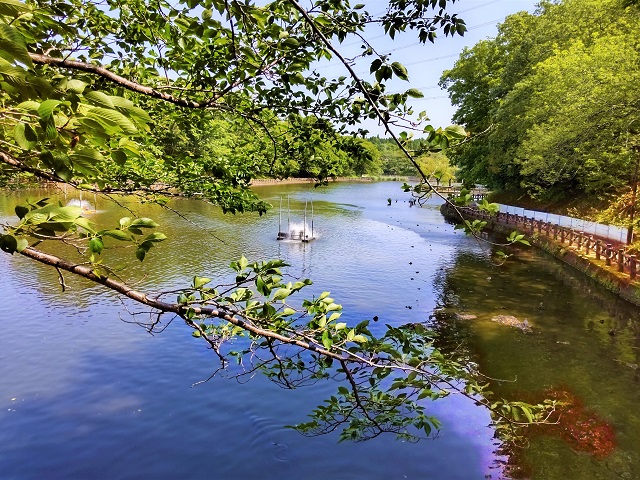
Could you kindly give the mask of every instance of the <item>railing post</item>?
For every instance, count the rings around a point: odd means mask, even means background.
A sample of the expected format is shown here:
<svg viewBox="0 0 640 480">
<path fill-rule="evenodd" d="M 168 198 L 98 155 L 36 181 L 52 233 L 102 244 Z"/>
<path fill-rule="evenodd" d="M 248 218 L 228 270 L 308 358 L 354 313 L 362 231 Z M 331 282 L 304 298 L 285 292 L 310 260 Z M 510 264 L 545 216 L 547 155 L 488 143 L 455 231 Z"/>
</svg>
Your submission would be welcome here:
<svg viewBox="0 0 640 480">
<path fill-rule="evenodd" d="M 590 236 L 586 239 L 586 245 L 585 243 L 586 249 L 586 255 L 589 255 L 590 251 L 591 243 L 594 237 Z"/>
<path fill-rule="evenodd" d="M 596 260 L 600 260 L 601 252 L 601 246 L 602 242 L 599 238 L 598 240 L 596 240 L 595 250 L 595 254 Z"/>
<path fill-rule="evenodd" d="M 556 240 L 557 240 L 558 232 L 558 227 L 554 224 L 552 228 L 553 230 L 553 239 Z"/>
<path fill-rule="evenodd" d="M 541 234 L 542 225 L 542 221 L 540 220 L 538 220 L 538 233 Z"/>
<path fill-rule="evenodd" d="M 565 241 L 565 229 L 562 227 L 560 227 L 560 240 L 563 245 Z"/>
<path fill-rule="evenodd" d="M 632 280 L 636 278 L 636 264 L 637 266 L 636 259 L 636 255 L 630 255 L 629 258 L 629 273 L 630 277 Z"/>
<path fill-rule="evenodd" d="M 584 232 L 579 232 L 578 237 L 578 250 L 581 250 L 584 242 Z"/>
<path fill-rule="evenodd" d="M 611 266 L 612 248 L 612 244 L 606 244 L 605 257 L 605 262 L 606 266 Z"/>
<path fill-rule="evenodd" d="M 619 248 L 618 253 L 618 270 L 619 272 L 623 272 L 624 270 L 624 248 Z"/>
</svg>

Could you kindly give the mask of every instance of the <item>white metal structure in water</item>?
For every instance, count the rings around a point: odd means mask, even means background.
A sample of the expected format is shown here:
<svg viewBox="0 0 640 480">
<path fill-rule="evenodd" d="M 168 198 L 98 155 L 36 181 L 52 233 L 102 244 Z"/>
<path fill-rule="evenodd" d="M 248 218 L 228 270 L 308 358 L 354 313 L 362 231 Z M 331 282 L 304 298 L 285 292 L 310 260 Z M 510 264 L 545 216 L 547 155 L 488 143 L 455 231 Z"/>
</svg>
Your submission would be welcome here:
<svg viewBox="0 0 640 480">
<path fill-rule="evenodd" d="M 277 240 L 288 240 L 305 242 L 309 242 L 315 239 L 314 232 L 314 222 L 313 201 L 305 201 L 305 205 L 303 223 L 299 224 L 291 223 L 290 218 L 290 203 L 289 196 L 287 196 L 287 226 L 286 231 L 283 231 L 282 224 L 282 197 L 280 197 L 280 201 L 279 224 Z M 310 203 L 311 211 L 311 220 L 310 229 L 307 223 L 307 209 Z"/>
</svg>

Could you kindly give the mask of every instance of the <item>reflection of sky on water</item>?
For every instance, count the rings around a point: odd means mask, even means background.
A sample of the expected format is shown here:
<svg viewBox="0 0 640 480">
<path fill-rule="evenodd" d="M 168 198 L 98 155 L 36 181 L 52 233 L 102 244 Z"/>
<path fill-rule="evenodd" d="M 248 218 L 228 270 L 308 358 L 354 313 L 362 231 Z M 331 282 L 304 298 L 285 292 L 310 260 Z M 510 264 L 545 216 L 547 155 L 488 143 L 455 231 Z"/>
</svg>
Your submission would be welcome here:
<svg viewBox="0 0 640 480">
<path fill-rule="evenodd" d="M 139 327 L 120 321 L 130 319 L 116 295 L 65 274 L 69 289 L 61 294 L 56 271 L 15 256 L 1 255 L 6 310 L 0 312 L 4 335 L 0 336 L 0 469 L 12 478 L 37 477 L 48 471 L 48 478 L 258 478 L 297 478 L 316 478 L 483 478 L 492 460 L 492 430 L 485 428 L 489 416 L 466 400 L 453 397 L 429 404 L 429 410 L 445 424 L 438 440 L 409 445 L 385 436 L 363 444 L 337 443 L 335 434 L 309 440 L 282 426 L 306 420 L 306 414 L 324 398 L 335 393 L 336 383 L 326 382 L 293 391 L 283 391 L 259 376 L 243 385 L 217 378 L 192 389 L 191 384 L 207 378 L 216 367 L 216 358 L 177 321 L 162 334 L 152 337 Z M 426 321 L 437 300 L 432 281 L 441 269 L 450 264 L 459 246 L 476 250 L 478 246 L 446 225 L 436 208 L 410 208 L 398 183 L 342 184 L 315 190 L 306 186 L 286 186 L 298 216 L 306 198 L 314 197 L 314 228 L 318 228 L 318 239 L 308 244 L 276 242 L 278 211 L 274 209 L 265 215 L 220 216 L 212 206 L 183 199 L 172 203 L 189 221 L 151 205 L 133 206 L 140 215 L 154 218 L 170 239 L 153 248 L 143 264 L 133 260 L 133 251 L 107 239 L 106 260 L 115 266 L 133 261 L 131 269 L 119 273 L 145 292 L 188 286 L 194 273 L 227 281 L 232 278 L 227 265 L 243 253 L 249 260 L 282 258 L 291 264 L 288 275 L 313 278 L 315 284 L 307 289 L 307 296 L 327 290 L 345 307 L 343 319 L 351 323 L 378 315 L 381 320 L 371 328 L 382 332 L 384 325 Z M 98 212 L 90 218 L 103 228 L 116 226 L 120 217 L 131 215 L 125 209 L 106 210 L 98 198 Z M 10 215 L 17 197 L 9 195 L 0 201 L 0 215 Z M 263 190 L 274 205 L 275 190 Z M 53 248 L 52 253 L 71 254 L 69 250 Z M 251 458 L 245 454 L 248 441 L 251 445 Z M 387 207 L 387 197 L 399 200 Z M 126 303 L 135 312 L 142 308 Z"/>
</svg>

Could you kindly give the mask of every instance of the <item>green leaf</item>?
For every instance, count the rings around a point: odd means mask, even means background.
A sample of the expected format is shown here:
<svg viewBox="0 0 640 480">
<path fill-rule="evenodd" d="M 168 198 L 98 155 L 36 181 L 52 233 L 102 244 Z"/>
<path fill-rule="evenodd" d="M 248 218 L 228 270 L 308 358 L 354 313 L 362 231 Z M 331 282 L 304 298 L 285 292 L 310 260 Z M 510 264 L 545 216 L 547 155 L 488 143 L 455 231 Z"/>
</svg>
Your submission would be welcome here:
<svg viewBox="0 0 640 480">
<path fill-rule="evenodd" d="M 35 101 L 29 100 L 28 101 L 22 102 L 16 106 L 17 109 L 24 110 L 31 113 L 37 113 L 37 111 L 40 105 L 40 103 Z"/>
<path fill-rule="evenodd" d="M 322 342 L 325 348 L 325 349 L 330 350 L 333 344 L 333 341 L 330 334 L 328 330 L 324 330 L 322 337 Z"/>
<path fill-rule="evenodd" d="M 18 66 L 12 64 L 0 56 L 0 78 L 4 77 L 6 82 L 19 88 L 23 88 L 27 86 L 26 79 L 26 70 Z"/>
<path fill-rule="evenodd" d="M 121 129 L 125 134 L 136 134 L 138 131 L 134 124 L 126 117 L 121 113 L 116 110 L 111 110 L 106 108 L 94 107 L 87 113 L 87 117 L 98 121 L 98 122 L 108 126 L 115 126 Z"/>
<path fill-rule="evenodd" d="M 29 208 L 23 206 L 17 205 L 15 208 L 15 212 L 17 216 L 21 219 L 30 211 Z"/>
<path fill-rule="evenodd" d="M 29 246 L 29 244 L 28 240 L 24 237 L 19 237 L 17 240 L 16 246 L 16 250 L 17 252 L 21 252 Z"/>
<path fill-rule="evenodd" d="M 51 117 L 54 109 L 61 103 L 59 100 L 51 99 L 47 99 L 40 104 L 37 110 L 37 113 L 42 120 L 49 120 Z M 55 125 L 54 126 L 55 129 Z"/>
<path fill-rule="evenodd" d="M 78 94 L 82 94 L 82 93 L 88 84 L 80 80 L 76 79 L 72 79 L 67 82 L 66 89 L 67 91 Z"/>
<path fill-rule="evenodd" d="M 145 228 L 154 228 L 160 226 L 150 218 L 139 218 L 130 223 L 130 227 Z"/>
<path fill-rule="evenodd" d="M 89 100 L 92 104 L 109 109 L 114 109 L 115 106 L 108 95 L 100 91 L 90 91 L 84 94 L 85 99 Z"/>
<path fill-rule="evenodd" d="M 290 289 L 284 288 L 280 288 L 274 293 L 273 297 L 273 301 L 282 300 L 286 298 L 291 295 L 292 291 Z"/>
<path fill-rule="evenodd" d="M 67 206 L 61 207 L 53 205 L 44 208 L 49 208 L 50 219 L 60 222 L 72 222 L 82 214 L 82 207 L 74 205 Z"/>
<path fill-rule="evenodd" d="M 116 230 L 104 230 L 99 232 L 101 235 L 106 236 L 122 241 L 129 241 L 133 240 L 131 234 L 126 232 L 122 230 L 114 229 Z"/>
<path fill-rule="evenodd" d="M 454 139 L 459 139 L 466 138 L 467 133 L 463 127 L 459 125 L 450 125 L 444 129 L 444 132 L 450 137 Z"/>
<path fill-rule="evenodd" d="M 18 61 L 30 68 L 32 68 L 33 64 L 26 47 L 24 39 L 20 33 L 11 26 L 1 21 L 0 22 L 0 50 L 9 54 L 9 57 Z M 7 1 L 3 0 L 0 5 Z"/>
<path fill-rule="evenodd" d="M 167 236 L 164 234 L 160 232 L 155 232 L 150 234 L 143 240 L 146 242 L 151 242 L 155 243 L 166 240 Z"/>
<path fill-rule="evenodd" d="M 18 245 L 17 239 L 11 235 L 4 235 L 0 236 L 0 249 L 5 252 L 12 254 L 17 251 Z"/>
<path fill-rule="evenodd" d="M 212 281 L 210 278 L 204 277 L 194 276 L 192 284 L 194 289 L 198 289 Z"/>
<path fill-rule="evenodd" d="M 71 161 L 73 169 L 79 173 L 91 177 L 98 176 L 100 172 L 97 166 L 104 161 L 103 155 L 98 151 L 91 148 L 83 148 L 69 155 L 69 160 Z"/>
<path fill-rule="evenodd" d="M 393 72 L 396 76 L 402 80 L 408 81 L 408 74 L 407 70 L 401 63 L 397 62 L 393 62 L 391 65 Z"/>
<path fill-rule="evenodd" d="M 116 165 L 120 166 L 124 166 L 125 165 L 127 160 L 127 156 L 124 150 L 122 149 L 116 149 L 111 152 L 111 157 Z"/>
<path fill-rule="evenodd" d="M 14 138 L 19 147 L 25 150 L 30 150 L 34 148 L 37 142 L 37 136 L 31 126 L 27 124 L 21 123 L 17 123 L 14 129 Z"/>
<path fill-rule="evenodd" d="M 258 276 L 255 281 L 258 292 L 263 295 L 266 296 L 270 295 L 271 290 L 266 284 L 261 276 Z"/>
<path fill-rule="evenodd" d="M 140 248 L 136 249 L 135 255 L 138 260 L 142 262 L 144 259 L 146 255 L 147 252 L 148 251 L 143 248 Z"/>
<path fill-rule="evenodd" d="M 104 245 L 102 239 L 98 237 L 92 237 L 89 243 L 89 248 L 90 252 L 94 253 L 99 254 L 103 251 Z"/>
<path fill-rule="evenodd" d="M 58 137 L 58 132 L 53 117 L 49 117 L 46 121 L 45 134 L 47 140 L 54 140 Z"/>
<path fill-rule="evenodd" d="M 20 14 L 29 11 L 29 8 L 23 3 L 17 0 L 0 0 L 0 15 L 3 15 L 14 18 Z"/>
<path fill-rule="evenodd" d="M 238 267 L 240 272 L 241 271 L 247 268 L 248 264 L 248 260 L 243 255 L 238 262 Z"/>
<path fill-rule="evenodd" d="M 81 227 L 89 232 L 94 233 L 95 233 L 94 229 L 92 228 L 92 224 L 87 218 L 81 217 L 79 217 L 74 220 L 74 222 L 77 226 Z"/>
<path fill-rule="evenodd" d="M 409 97 L 416 98 L 423 98 L 424 96 L 424 94 L 419 90 L 415 88 L 411 88 L 405 92 Z"/>
</svg>

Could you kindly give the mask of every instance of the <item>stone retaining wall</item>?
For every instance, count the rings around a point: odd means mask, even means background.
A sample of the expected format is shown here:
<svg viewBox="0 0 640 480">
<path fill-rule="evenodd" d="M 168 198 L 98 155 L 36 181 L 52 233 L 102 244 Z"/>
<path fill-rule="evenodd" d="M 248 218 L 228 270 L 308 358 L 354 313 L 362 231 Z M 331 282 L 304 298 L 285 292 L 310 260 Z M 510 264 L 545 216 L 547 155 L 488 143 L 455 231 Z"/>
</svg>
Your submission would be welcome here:
<svg viewBox="0 0 640 480">
<path fill-rule="evenodd" d="M 462 208 L 457 211 L 445 203 L 441 208 L 441 213 L 448 219 L 460 223 L 460 214 L 469 219 L 481 219 L 487 222 L 484 230 L 490 232 L 507 236 L 514 230 L 526 235 L 531 244 L 550 254 L 591 278 L 607 289 L 634 304 L 640 306 L 640 283 L 636 276 L 633 280 L 629 274 L 618 271 L 617 265 L 610 266 L 611 259 L 595 258 L 595 253 L 590 254 L 588 249 L 584 252 L 580 250 L 581 245 L 560 243 L 550 235 L 551 229 L 544 231 L 541 227 L 537 232 L 534 224 L 507 224 L 474 209 Z"/>
</svg>

